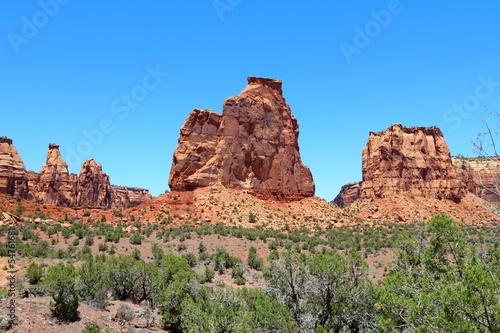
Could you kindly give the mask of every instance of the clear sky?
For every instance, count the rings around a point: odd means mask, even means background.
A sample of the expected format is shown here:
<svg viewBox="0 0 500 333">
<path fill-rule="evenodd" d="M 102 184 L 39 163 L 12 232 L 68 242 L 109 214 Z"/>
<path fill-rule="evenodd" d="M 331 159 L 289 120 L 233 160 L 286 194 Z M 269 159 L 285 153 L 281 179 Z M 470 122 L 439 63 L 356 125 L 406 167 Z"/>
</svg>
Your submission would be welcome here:
<svg viewBox="0 0 500 333">
<path fill-rule="evenodd" d="M 361 180 L 361 153 L 370 131 L 381 131 L 394 122 L 408 126 L 437 126 L 441 128 L 453 154 L 473 155 L 471 142 L 483 128 L 478 117 L 487 107 L 500 111 L 500 19 L 500 2 L 496 0 L 426 0 L 357 1 L 349 0 L 297 1 L 241 0 L 151 1 L 2 0 L 0 4 L 0 134 L 12 138 L 27 168 L 38 172 L 45 161 L 49 142 L 58 143 L 72 173 L 78 173 L 82 162 L 91 157 L 102 164 L 114 184 L 149 188 L 154 196 L 168 189 L 168 176 L 181 125 L 193 108 L 207 108 L 221 112 L 224 98 L 238 94 L 245 86 L 248 75 L 282 79 L 284 95 L 300 125 L 299 140 L 303 162 L 312 169 L 318 196 L 332 200 L 344 183 Z"/>
</svg>

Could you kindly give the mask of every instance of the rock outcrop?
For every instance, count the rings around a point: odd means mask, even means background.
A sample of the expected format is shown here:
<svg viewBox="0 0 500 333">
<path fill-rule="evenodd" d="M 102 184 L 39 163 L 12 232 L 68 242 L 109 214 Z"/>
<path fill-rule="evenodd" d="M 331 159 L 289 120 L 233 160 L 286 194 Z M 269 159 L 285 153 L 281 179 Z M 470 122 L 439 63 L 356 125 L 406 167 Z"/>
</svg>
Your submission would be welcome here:
<svg viewBox="0 0 500 333">
<path fill-rule="evenodd" d="M 447 144 L 440 129 L 436 127 L 414 127 L 410 128 L 397 124 L 379 133 L 370 133 L 367 144 L 362 153 L 362 171 L 363 177 L 361 189 L 361 197 L 367 197 L 378 198 L 389 197 L 395 194 L 403 194 L 416 197 L 430 197 L 440 199 L 448 199 L 457 202 L 468 192 L 466 185 L 462 180 L 453 164 Z"/>
<path fill-rule="evenodd" d="M 301 161 L 298 142 L 299 131 L 298 124 L 282 94 L 282 81 L 263 78 L 248 77 L 248 86 L 236 97 L 227 98 L 224 102 L 222 116 L 213 111 L 195 109 L 188 117 L 181 129 L 178 145 L 174 153 L 172 166 L 169 179 L 170 188 L 175 191 L 188 191 L 218 183 L 228 188 L 247 189 L 259 197 L 284 201 L 297 200 L 314 195 L 315 187 L 311 172 Z"/>
<path fill-rule="evenodd" d="M 61 155 L 57 144 L 49 144 L 49 149 L 47 155 L 46 162 L 42 167 L 38 175 L 30 171 L 29 178 L 29 186 L 30 190 L 29 199 L 47 204 L 53 205 L 70 206 L 75 205 L 76 201 L 76 192 L 78 184 L 77 176 L 74 174 L 69 174 L 67 163 L 63 159 Z"/>
<path fill-rule="evenodd" d="M 12 140 L 4 137 L 0 137 L 0 193 L 6 193 L 13 196 L 18 196 L 26 198 L 29 190 L 27 176 L 24 164 L 15 147 Z"/>
<path fill-rule="evenodd" d="M 148 190 L 122 187 L 112 187 L 108 175 L 102 171 L 102 166 L 91 159 L 84 162 L 79 175 L 69 173 L 67 164 L 62 157 L 57 144 L 50 144 L 46 160 L 39 173 L 32 171 L 26 171 L 22 160 L 12 143 L 12 139 L 0 138 L 0 193 L 5 193 L 45 204 L 64 206 L 87 206 L 113 208 L 122 208 L 136 205 L 152 198 Z"/>
<path fill-rule="evenodd" d="M 341 208 L 347 206 L 359 198 L 361 193 L 361 182 L 353 182 L 355 183 L 350 183 L 343 186 L 342 187 L 339 193 L 334 199 L 331 203 L 336 205 Z"/>
<path fill-rule="evenodd" d="M 120 208 L 124 208 L 136 206 L 148 200 L 152 200 L 152 196 L 149 192 L 149 190 L 140 188 L 119 186 L 111 185 L 112 189 L 113 197 L 113 207 Z"/>
<path fill-rule="evenodd" d="M 477 158 L 453 158 L 453 162 L 462 176 L 463 181 L 465 182 L 470 192 L 491 203 L 500 203 L 500 158 L 496 157 L 491 157 L 485 158 L 479 157 Z"/>
<path fill-rule="evenodd" d="M 77 205 L 82 206 L 86 205 L 104 207 L 112 207 L 112 198 L 113 194 L 108 175 L 102 171 L 102 165 L 97 163 L 93 159 L 89 159 L 82 164 L 78 181 L 77 198 Z"/>
</svg>

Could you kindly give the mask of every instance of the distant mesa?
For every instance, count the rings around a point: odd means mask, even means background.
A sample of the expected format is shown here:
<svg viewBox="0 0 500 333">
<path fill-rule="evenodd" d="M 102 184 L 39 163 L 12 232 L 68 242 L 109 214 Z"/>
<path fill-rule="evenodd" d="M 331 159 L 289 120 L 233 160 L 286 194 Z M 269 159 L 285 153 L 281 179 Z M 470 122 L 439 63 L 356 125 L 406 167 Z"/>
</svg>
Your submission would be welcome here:
<svg viewBox="0 0 500 333">
<path fill-rule="evenodd" d="M 59 145 L 50 142 L 45 165 L 41 168 L 40 172 L 26 171 L 22 160 L 14 146 L 11 138 L 0 137 L 0 193 L 5 193 L 13 196 L 17 196 L 37 202 L 46 204 L 64 206 L 87 206 L 113 208 L 123 208 L 139 204 L 152 198 L 148 190 L 132 188 L 111 186 L 109 176 L 102 171 L 102 166 L 91 159 L 84 162 L 79 175 L 69 173 L 67 164 L 62 157 L 59 150 Z"/>
<path fill-rule="evenodd" d="M 180 136 L 174 154 L 169 180 L 169 185 L 172 191 L 189 191 L 219 183 L 228 188 L 237 189 L 245 189 L 263 199 L 270 199 L 282 201 L 292 201 L 314 196 L 315 186 L 311 172 L 301 161 L 298 141 L 299 131 L 298 124 L 282 94 L 282 81 L 266 78 L 249 77 L 247 86 L 238 96 L 228 98 L 224 101 L 222 115 L 210 110 L 194 109 L 188 116 L 180 131 Z"/>
<path fill-rule="evenodd" d="M 360 187 L 345 185 L 335 200 L 336 204 L 342 207 L 356 200 L 356 193 L 359 197 L 370 198 L 385 198 L 400 194 L 412 197 L 419 197 L 451 200 L 458 203 L 469 191 L 466 180 L 453 163 L 448 146 L 440 129 L 436 127 L 405 127 L 399 124 L 394 124 L 385 130 L 377 133 L 371 131 L 366 145 L 362 153 L 362 180 Z"/>
</svg>

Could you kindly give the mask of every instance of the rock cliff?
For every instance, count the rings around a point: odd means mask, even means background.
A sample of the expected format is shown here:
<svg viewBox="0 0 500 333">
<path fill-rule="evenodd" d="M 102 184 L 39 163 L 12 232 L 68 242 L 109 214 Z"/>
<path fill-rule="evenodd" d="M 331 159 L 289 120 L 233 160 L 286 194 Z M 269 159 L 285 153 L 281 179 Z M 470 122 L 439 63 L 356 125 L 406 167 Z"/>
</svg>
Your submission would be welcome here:
<svg viewBox="0 0 500 333">
<path fill-rule="evenodd" d="M 46 162 L 42 167 L 39 173 L 32 171 L 26 171 L 22 160 L 10 139 L 2 137 L 0 141 L 0 193 L 5 193 L 45 204 L 64 206 L 88 206 L 112 208 L 120 208 L 137 205 L 152 198 L 148 190 L 134 188 L 116 187 L 111 187 L 109 176 L 103 172 L 101 164 L 96 163 L 93 159 L 88 160 L 83 163 L 79 176 L 69 173 L 67 164 L 62 157 L 57 144 L 49 144 Z"/>
<path fill-rule="evenodd" d="M 384 131 L 377 133 L 370 132 L 367 144 L 362 153 L 362 170 L 363 178 L 361 188 L 361 197 L 368 197 L 377 198 L 389 197 L 395 194 L 405 194 L 411 197 L 430 197 L 440 199 L 448 199 L 457 202 L 468 192 L 466 185 L 453 165 L 449 150 L 440 129 L 435 127 L 405 127 L 396 123 Z"/>
<path fill-rule="evenodd" d="M 4 137 L 0 137 L 0 192 L 9 194 L 13 196 L 18 196 L 26 198 L 28 194 L 28 183 L 27 176 L 24 164 L 15 147 L 12 140 Z"/>
<path fill-rule="evenodd" d="M 482 158 L 453 158 L 453 163 L 457 168 L 467 186 L 469 191 L 491 203 L 500 203 L 500 158 L 496 157 Z"/>
<path fill-rule="evenodd" d="M 336 205 L 341 208 L 347 206 L 351 203 L 358 199 L 360 197 L 361 189 L 361 182 L 353 182 L 355 183 L 350 183 L 343 186 L 342 187 L 339 193 L 334 199 L 331 203 L 335 204 Z"/>
<path fill-rule="evenodd" d="M 82 164 L 78 181 L 77 198 L 77 205 L 82 206 L 86 205 L 104 207 L 112 207 L 112 189 L 110 183 L 109 176 L 103 172 L 101 164 L 96 163 L 93 159 L 89 159 Z"/>
<path fill-rule="evenodd" d="M 113 197 L 113 207 L 120 208 L 125 208 L 138 205 L 148 200 L 152 200 L 152 196 L 149 192 L 149 190 L 140 188 L 119 186 L 111 185 L 112 189 Z"/>
<path fill-rule="evenodd" d="M 284 201 L 297 200 L 314 195 L 315 187 L 311 172 L 301 161 L 298 142 L 299 131 L 298 124 L 282 94 L 282 81 L 263 78 L 248 77 L 248 86 L 237 96 L 224 100 L 222 116 L 210 110 L 195 109 L 188 117 L 181 129 L 178 145 L 174 153 L 169 180 L 169 187 L 175 191 L 188 191 L 218 183 L 228 188 L 247 189 L 259 197 Z"/>
</svg>

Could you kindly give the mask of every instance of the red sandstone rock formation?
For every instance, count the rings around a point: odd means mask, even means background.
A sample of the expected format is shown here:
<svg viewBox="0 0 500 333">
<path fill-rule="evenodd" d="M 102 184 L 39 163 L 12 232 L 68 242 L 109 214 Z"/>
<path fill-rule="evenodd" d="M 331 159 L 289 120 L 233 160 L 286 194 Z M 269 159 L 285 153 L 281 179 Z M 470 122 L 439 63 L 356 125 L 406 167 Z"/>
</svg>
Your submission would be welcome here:
<svg viewBox="0 0 500 333">
<path fill-rule="evenodd" d="M 24 165 L 11 140 L 7 138 L 0 138 L 0 192 L 23 197 L 37 202 L 54 205 L 69 206 L 90 206 L 111 208 L 115 207 L 119 208 L 136 205 L 152 198 L 148 190 L 122 187 L 111 187 L 108 175 L 102 171 L 102 166 L 91 159 L 83 163 L 79 177 L 75 174 L 69 174 L 67 165 L 60 153 L 58 145 L 50 143 L 46 161 L 39 173 L 31 171 L 26 172 Z"/>
<path fill-rule="evenodd" d="M 81 169 L 78 183 L 77 198 L 77 205 L 82 206 L 86 205 L 111 208 L 112 204 L 112 189 L 110 183 L 109 176 L 102 171 L 102 165 L 97 163 L 91 158 L 83 163 Z"/>
<path fill-rule="evenodd" d="M 341 208 L 347 206 L 359 198 L 361 193 L 361 182 L 353 182 L 355 183 L 350 183 L 343 186 L 342 187 L 339 193 L 334 199 L 331 203 L 335 204 L 336 205 Z"/>
<path fill-rule="evenodd" d="M 16 149 L 12 143 L 12 140 L 4 137 L 0 137 L 0 192 L 9 194 L 13 196 L 19 196 L 25 198 L 27 197 L 28 189 L 28 185 L 26 172 L 24 164 Z"/>
<path fill-rule="evenodd" d="M 470 192 L 491 203 L 500 203 L 500 158 L 496 157 L 491 157 L 489 158 L 453 158 L 453 163 L 457 168 L 463 180 L 467 185 Z"/>
<path fill-rule="evenodd" d="M 195 109 L 188 117 L 181 129 L 178 145 L 175 151 L 169 179 L 169 187 L 175 191 L 184 191 L 219 183 L 228 188 L 243 189 L 250 190 L 259 197 L 287 201 L 313 196 L 315 188 L 311 172 L 301 161 L 298 142 L 298 123 L 282 95 L 281 81 L 272 79 L 249 77 L 247 87 L 236 97 L 227 98 L 224 102 L 222 116 L 212 111 Z"/>
<path fill-rule="evenodd" d="M 152 199 L 152 197 L 148 190 L 146 189 L 131 187 L 117 186 L 111 185 L 113 193 L 113 197 L 112 199 L 113 203 L 113 207 L 120 208 L 125 208 L 139 205 L 141 203 Z"/>
<path fill-rule="evenodd" d="M 35 201 L 53 205 L 70 206 L 76 204 L 76 190 L 78 185 L 77 176 L 74 174 L 69 174 L 67 163 L 63 159 L 60 153 L 58 144 L 49 144 L 49 148 L 46 161 L 41 170 L 38 174 L 29 173 L 29 185 L 30 191 L 29 198 Z"/>
<path fill-rule="evenodd" d="M 422 127 L 408 128 L 398 124 L 390 126 L 387 130 L 377 133 L 371 132 L 366 146 L 363 150 L 362 159 L 362 168 L 363 178 L 361 190 L 361 197 L 389 197 L 395 194 L 405 194 L 410 196 L 427 197 L 452 200 L 458 202 L 467 192 L 467 188 L 461 179 L 456 169 L 453 165 L 449 150 L 440 129 L 433 127 L 428 128 Z"/>
</svg>

